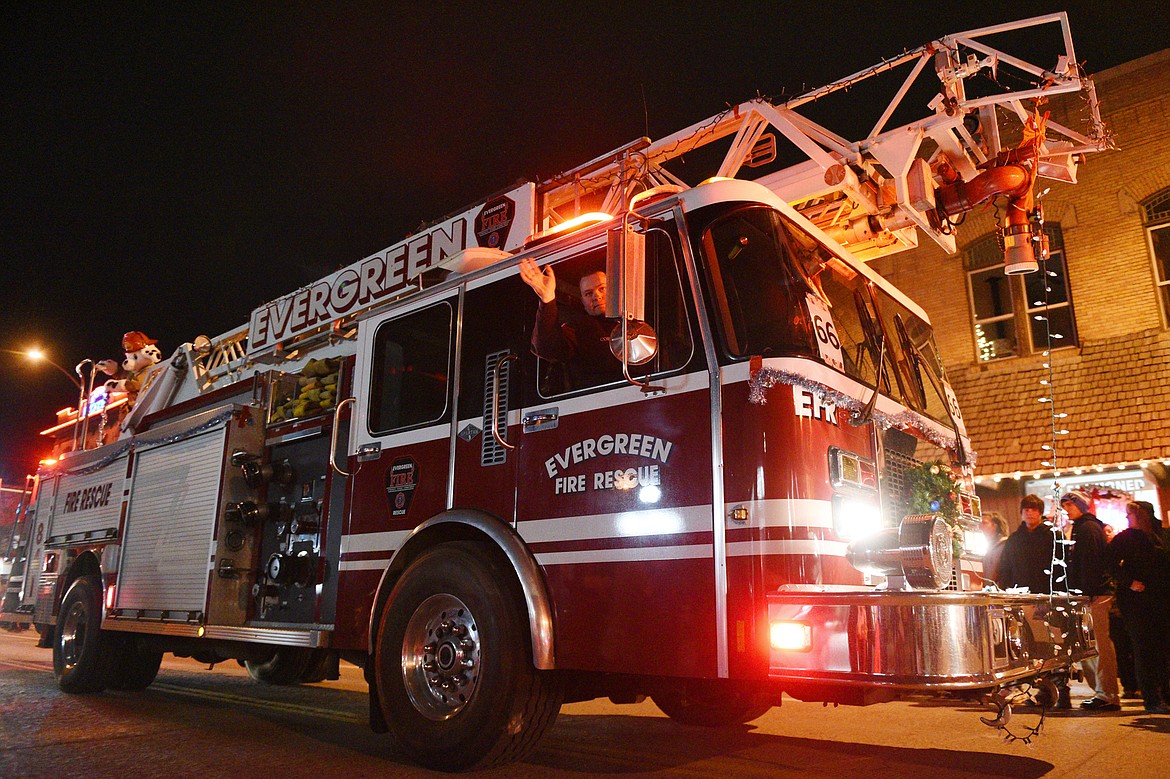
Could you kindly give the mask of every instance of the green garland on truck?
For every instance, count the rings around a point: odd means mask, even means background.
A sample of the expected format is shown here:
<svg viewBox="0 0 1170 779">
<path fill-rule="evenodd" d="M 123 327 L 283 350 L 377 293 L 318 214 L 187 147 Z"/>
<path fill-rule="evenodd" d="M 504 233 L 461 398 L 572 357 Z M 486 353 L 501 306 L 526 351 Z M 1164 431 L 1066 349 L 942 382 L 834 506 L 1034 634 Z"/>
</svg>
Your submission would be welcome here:
<svg viewBox="0 0 1170 779">
<path fill-rule="evenodd" d="M 958 522 L 959 512 L 959 486 L 957 476 L 949 465 L 936 461 L 923 463 L 906 471 L 905 482 L 910 495 L 909 507 L 912 514 L 934 514 L 940 516 L 952 530 L 952 545 L 956 560 L 964 551 L 963 535 Z"/>
</svg>

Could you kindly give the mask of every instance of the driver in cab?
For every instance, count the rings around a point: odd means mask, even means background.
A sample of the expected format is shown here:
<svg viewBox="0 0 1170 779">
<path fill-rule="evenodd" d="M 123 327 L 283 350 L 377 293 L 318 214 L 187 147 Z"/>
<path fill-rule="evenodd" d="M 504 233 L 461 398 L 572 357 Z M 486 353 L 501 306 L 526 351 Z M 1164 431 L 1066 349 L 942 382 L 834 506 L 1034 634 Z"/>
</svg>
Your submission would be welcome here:
<svg viewBox="0 0 1170 779">
<path fill-rule="evenodd" d="M 573 306 L 563 313 L 558 311 L 555 273 L 549 264 L 541 270 L 532 259 L 521 260 L 519 268 L 522 280 L 532 288 L 540 300 L 531 342 L 533 353 L 542 359 L 562 363 L 565 367 L 573 389 L 618 381 L 622 376 L 621 365 L 610 349 L 610 336 L 619 321 L 605 316 L 606 274 L 600 271 L 585 274 L 578 282 L 581 303 L 580 308 Z"/>
</svg>

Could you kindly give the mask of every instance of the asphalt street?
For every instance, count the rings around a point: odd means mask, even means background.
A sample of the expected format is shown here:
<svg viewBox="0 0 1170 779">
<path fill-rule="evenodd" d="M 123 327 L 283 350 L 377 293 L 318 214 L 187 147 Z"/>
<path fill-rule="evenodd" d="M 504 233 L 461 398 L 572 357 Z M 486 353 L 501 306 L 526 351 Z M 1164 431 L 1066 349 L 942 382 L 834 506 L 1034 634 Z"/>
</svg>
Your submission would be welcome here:
<svg viewBox="0 0 1170 779">
<path fill-rule="evenodd" d="M 672 723 L 649 700 L 629 706 L 600 701 L 566 705 L 538 749 L 523 762 L 471 775 L 493 777 L 836 777 L 1073 777 L 1146 778 L 1164 774 L 1170 755 L 1170 716 L 1147 716 L 1137 701 L 1126 701 L 1121 713 L 1052 712 L 1045 718 L 1040 734 L 1029 742 L 1011 739 L 979 722 L 988 713 L 976 705 L 947 700 L 890 703 L 858 709 L 789 701 L 748 725 L 716 731 Z M 145 692 L 71 696 L 59 692 L 52 676 L 50 651 L 35 648 L 35 635 L 0 633 L 0 777 L 86 777 L 165 777 L 169 779 L 253 776 L 308 777 L 441 776 L 408 764 L 387 737 L 371 733 L 366 724 L 366 686 L 358 669 L 343 663 L 341 680 L 293 688 L 257 685 L 235 663 L 222 663 L 212 671 L 190 659 L 167 657 L 156 682 Z M 1039 720 L 1035 713 L 1018 712 L 1008 725 L 1019 736 Z M 1074 686 L 1074 702 L 1089 694 L 1079 683 Z"/>
</svg>

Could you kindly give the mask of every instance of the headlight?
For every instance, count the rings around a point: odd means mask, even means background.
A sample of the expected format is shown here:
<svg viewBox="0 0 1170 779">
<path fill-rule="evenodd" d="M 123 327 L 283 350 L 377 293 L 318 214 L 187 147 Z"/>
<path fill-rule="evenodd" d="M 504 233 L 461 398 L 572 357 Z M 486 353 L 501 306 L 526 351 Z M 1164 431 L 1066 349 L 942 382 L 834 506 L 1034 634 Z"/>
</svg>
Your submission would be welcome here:
<svg viewBox="0 0 1170 779">
<path fill-rule="evenodd" d="M 880 531 L 883 525 L 878 488 L 877 468 L 873 461 L 860 455 L 835 447 L 829 447 L 828 454 L 830 483 L 834 490 L 832 502 L 834 529 L 837 536 L 845 540 L 859 539 Z"/>
<path fill-rule="evenodd" d="M 876 494 L 871 496 L 838 494 L 833 496 L 832 502 L 834 529 L 837 536 L 845 540 L 859 539 L 878 532 L 882 529 L 883 521 Z"/>
<path fill-rule="evenodd" d="M 986 536 L 980 531 L 968 529 L 964 529 L 963 533 L 964 543 L 964 549 L 967 554 L 981 557 L 985 555 L 989 548 L 989 542 Z"/>
</svg>

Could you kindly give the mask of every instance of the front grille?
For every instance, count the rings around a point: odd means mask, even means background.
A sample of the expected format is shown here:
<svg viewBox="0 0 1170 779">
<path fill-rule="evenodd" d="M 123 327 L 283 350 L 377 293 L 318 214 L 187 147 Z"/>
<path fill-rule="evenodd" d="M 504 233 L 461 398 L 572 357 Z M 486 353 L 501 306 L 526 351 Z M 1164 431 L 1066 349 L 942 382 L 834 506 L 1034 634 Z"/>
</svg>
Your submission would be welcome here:
<svg viewBox="0 0 1170 779">
<path fill-rule="evenodd" d="M 912 513 L 910 503 L 911 497 L 906 475 L 911 469 L 918 467 L 921 463 L 911 457 L 887 448 L 885 452 L 881 483 L 884 518 L 888 526 L 897 526 L 905 515 Z"/>
<path fill-rule="evenodd" d="M 922 465 L 919 460 L 888 448 L 884 452 L 884 464 L 881 481 L 881 495 L 884 519 L 888 527 L 897 527 L 907 514 L 918 513 L 919 509 L 911 506 L 911 492 L 906 476 L 909 471 Z M 958 560 L 952 567 L 950 583 L 942 589 L 953 590 L 959 589 Z"/>
</svg>

